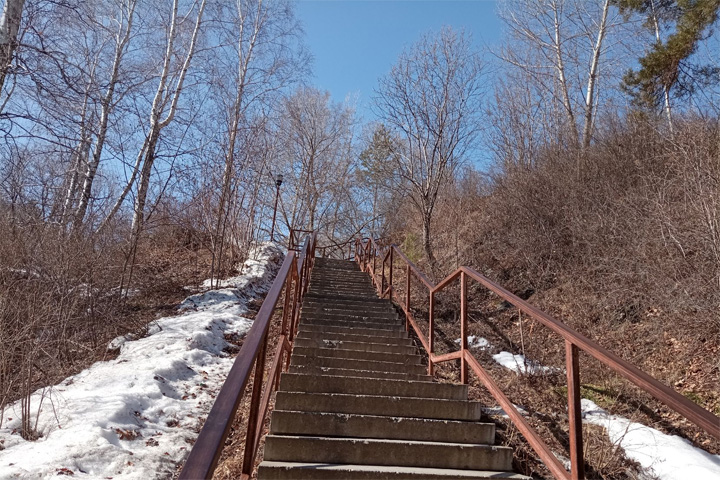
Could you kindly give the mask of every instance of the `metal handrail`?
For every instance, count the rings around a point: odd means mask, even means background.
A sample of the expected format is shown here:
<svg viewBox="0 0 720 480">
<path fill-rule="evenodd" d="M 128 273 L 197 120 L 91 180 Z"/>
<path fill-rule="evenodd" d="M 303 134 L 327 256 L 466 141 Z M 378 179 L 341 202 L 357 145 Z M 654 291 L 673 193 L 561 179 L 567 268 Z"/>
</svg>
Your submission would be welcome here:
<svg viewBox="0 0 720 480">
<path fill-rule="evenodd" d="M 313 233 L 306 238 L 299 254 L 294 251 L 289 251 L 254 321 L 197 439 L 180 474 L 179 479 L 211 478 L 219 460 L 227 437 L 254 367 L 254 374 L 247 428 L 241 479 L 249 479 L 252 474 L 272 391 L 278 387 L 280 371 L 289 367 L 289 357 L 299 321 L 299 306 L 306 291 L 314 262 L 317 234 Z M 275 308 L 284 290 L 284 298 L 280 336 L 277 340 L 269 374 L 264 383 L 265 359 L 268 346 L 270 325 Z M 282 362 L 286 354 L 287 361 Z"/>
<path fill-rule="evenodd" d="M 313 233 L 313 230 L 309 230 L 290 228 L 289 232 L 288 241 L 288 250 L 300 251 L 298 247 L 299 243 L 297 239 L 298 234 L 302 235 L 303 234 L 309 235 Z"/>
<path fill-rule="evenodd" d="M 370 273 L 374 284 L 381 296 L 395 300 L 402 308 L 406 316 L 406 329 L 413 328 L 428 355 L 428 374 L 433 376 L 434 364 L 457 359 L 461 360 L 461 383 L 468 383 L 468 366 L 492 394 L 547 467 L 556 478 L 577 480 L 585 478 L 582 439 L 582 423 L 580 405 L 579 351 L 582 350 L 703 429 L 715 438 L 720 439 L 720 418 L 681 395 L 674 390 L 563 323 L 513 294 L 495 282 L 469 267 L 460 267 L 437 284 L 431 281 L 394 243 L 383 251 L 372 238 L 367 240 L 358 238 L 356 242 L 355 257 L 362 270 Z M 530 425 L 468 349 L 467 342 L 467 279 L 474 280 L 516 307 L 520 313 L 524 313 L 551 329 L 565 340 L 566 369 L 568 386 L 568 406 L 571 471 L 567 471 L 534 429 Z M 435 295 L 458 279 L 460 280 L 460 299 L 461 345 L 459 351 L 441 355 L 434 354 L 434 311 Z M 411 273 L 426 287 L 429 299 L 428 334 L 425 338 L 410 310 Z M 406 265 L 406 281 L 405 298 L 401 299 L 392 286 L 393 259 L 397 255 Z M 385 288 L 385 266 L 389 259 L 388 288 Z M 381 274 L 378 280 L 376 258 L 382 258 Z"/>
</svg>

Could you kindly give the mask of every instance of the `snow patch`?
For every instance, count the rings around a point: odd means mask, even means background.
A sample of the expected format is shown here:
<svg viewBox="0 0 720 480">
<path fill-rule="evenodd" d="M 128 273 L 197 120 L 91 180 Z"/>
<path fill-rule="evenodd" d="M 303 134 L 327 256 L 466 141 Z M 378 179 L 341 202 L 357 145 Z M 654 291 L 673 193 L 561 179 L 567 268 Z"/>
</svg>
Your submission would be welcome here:
<svg viewBox="0 0 720 480">
<path fill-rule="evenodd" d="M 482 337 L 478 337 L 473 335 L 467 336 L 468 348 L 473 349 L 479 349 L 483 350 L 491 348 L 490 342 L 486 339 Z M 455 340 L 455 344 L 461 344 L 461 339 L 459 338 Z"/>
<path fill-rule="evenodd" d="M 627 457 L 638 462 L 646 471 L 662 480 L 716 480 L 720 479 L 720 455 L 714 455 L 694 446 L 688 441 L 678 436 L 668 435 L 650 427 L 629 420 L 623 417 L 610 414 L 590 400 L 582 399 L 581 406 L 584 422 L 604 427 L 612 443 L 623 448 Z"/>
<path fill-rule="evenodd" d="M 522 354 L 513 354 L 509 352 L 503 351 L 493 356 L 493 359 L 499 364 L 506 368 L 511 370 L 519 374 L 525 374 L 534 375 L 538 374 L 542 375 L 553 374 L 562 370 L 554 367 L 543 366 L 538 362 L 526 359 Z"/>
<path fill-rule="evenodd" d="M 283 252 L 275 245 L 265 243 L 253 252 L 255 258 L 246 262 L 243 275 L 226 280 L 222 289 L 188 297 L 182 304 L 184 313 L 178 316 L 162 318 L 150 325 L 150 336 L 136 340 L 129 336 L 117 337 L 107 347 L 121 350 L 116 360 L 100 362 L 52 387 L 41 389 L 33 394 L 31 401 L 37 416 L 39 439 L 33 443 L 20 437 L 20 402 L 7 406 L 4 412 L 4 422 L 0 427 L 0 442 L 5 448 L 0 451 L 0 478 L 54 478 L 58 475 L 72 475 L 76 478 L 155 478 L 172 476 L 178 464 L 186 458 L 197 433 L 234 361 L 223 351 L 228 345 L 224 338 L 228 334 L 243 335 L 253 322 L 243 316 L 247 311 L 247 302 L 267 292 L 283 258 Z"/>
</svg>

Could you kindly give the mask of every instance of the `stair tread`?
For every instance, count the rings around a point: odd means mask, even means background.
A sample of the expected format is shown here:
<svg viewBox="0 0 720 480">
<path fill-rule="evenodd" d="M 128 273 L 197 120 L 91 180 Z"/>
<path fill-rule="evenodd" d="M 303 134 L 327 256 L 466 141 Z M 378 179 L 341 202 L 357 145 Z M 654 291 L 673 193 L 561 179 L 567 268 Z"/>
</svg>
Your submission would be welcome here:
<svg viewBox="0 0 720 480">
<path fill-rule="evenodd" d="M 508 447 L 484 444 L 385 439 L 354 437 L 337 438 L 333 437 L 297 435 L 279 435 L 267 434 L 265 446 L 265 458 L 269 460 L 277 460 L 276 456 L 283 455 L 285 460 L 306 462 L 313 461 L 324 463 L 331 461 L 338 463 L 348 463 L 449 468 L 499 470 L 503 471 L 511 469 L 512 449 Z"/>
<path fill-rule="evenodd" d="M 477 421 L 481 418 L 482 406 L 479 402 L 431 398 L 351 394 L 320 392 L 287 392 L 279 391 L 276 398 L 276 409 L 298 409 L 301 404 L 306 411 L 320 411 L 328 413 L 354 413 L 378 416 L 421 416 L 425 418 Z"/>
<path fill-rule="evenodd" d="M 268 435 L 265 439 L 264 459 L 258 470 L 258 478 L 275 479 L 429 479 L 495 479 L 524 480 L 529 478 L 511 472 L 512 448 L 494 445 L 495 423 L 481 422 L 481 404 L 468 400 L 468 386 L 436 382 L 429 376 L 413 340 L 409 338 L 405 323 L 390 300 L 379 298 L 372 282 L 354 261 L 317 258 L 301 308 L 299 330 L 290 359 L 290 370 L 281 375 Z"/>
<path fill-rule="evenodd" d="M 349 414 L 333 412 L 311 412 L 288 410 L 274 410 L 270 433 L 277 435 L 311 435 L 329 437 L 360 437 L 364 438 L 443 442 L 490 445 L 494 442 L 495 424 L 485 422 L 436 419 L 402 416 L 388 416 L 357 414 Z"/>
<path fill-rule="evenodd" d="M 445 479 L 449 480 L 460 479 L 471 479 L 516 480 L 530 480 L 530 477 L 510 472 L 505 472 L 485 470 L 468 470 L 394 466 L 372 465 L 340 464 L 295 462 L 263 461 L 260 465 L 260 469 L 273 469 L 292 470 L 294 474 L 293 478 L 303 479 L 308 478 L 320 478 L 324 479 L 347 478 L 363 479 L 382 478 L 397 480 L 408 478 L 415 478 L 433 480 Z M 351 474 L 351 477 L 341 477 L 343 473 Z M 305 470 L 309 476 L 301 475 Z"/>
</svg>

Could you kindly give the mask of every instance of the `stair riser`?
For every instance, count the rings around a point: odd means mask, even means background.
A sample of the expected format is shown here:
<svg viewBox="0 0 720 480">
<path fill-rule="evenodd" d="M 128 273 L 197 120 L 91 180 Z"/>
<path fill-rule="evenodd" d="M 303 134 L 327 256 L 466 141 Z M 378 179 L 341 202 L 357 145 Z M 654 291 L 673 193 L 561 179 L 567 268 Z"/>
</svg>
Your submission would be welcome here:
<svg viewBox="0 0 720 480">
<path fill-rule="evenodd" d="M 360 321 L 384 323 L 402 323 L 397 313 L 388 311 L 382 312 L 373 312 L 369 311 L 361 312 L 357 311 L 335 310 L 328 311 L 302 312 L 301 318 L 306 319 L 316 319 L 348 321 Z"/>
<path fill-rule="evenodd" d="M 413 346 L 413 342 L 412 339 L 406 338 L 390 337 L 386 336 L 382 337 L 362 335 L 344 334 L 321 332 L 311 332 L 303 331 L 298 333 L 297 338 L 299 339 L 318 340 L 333 340 L 347 342 L 358 342 L 371 343 L 375 342 L 406 346 Z"/>
<path fill-rule="evenodd" d="M 442 384 L 425 382 L 415 382 L 395 380 L 371 379 L 366 379 L 332 376 L 320 376 L 286 373 L 281 377 L 280 390 L 296 392 L 333 393 L 424 398 L 431 398 L 457 400 L 467 400 L 467 386 L 463 385 Z"/>
<path fill-rule="evenodd" d="M 371 352 L 389 353 L 402 354 L 417 354 L 416 349 L 412 346 L 401 346 L 389 344 L 375 343 L 369 343 L 345 341 L 329 340 L 325 339 L 321 340 L 313 340 L 298 338 L 295 341 L 295 347 L 324 348 L 338 348 Z"/>
<path fill-rule="evenodd" d="M 361 370 L 366 370 L 382 372 L 405 373 L 416 374 L 421 375 L 427 373 L 427 367 L 423 365 L 410 365 L 399 363 L 359 360 L 328 357 L 306 356 L 294 354 L 291 359 L 291 365 L 296 365 Z"/>
<path fill-rule="evenodd" d="M 404 325 L 395 321 L 384 323 L 379 322 L 359 321 L 360 320 L 352 321 L 336 320 L 316 319 L 311 317 L 307 318 L 301 319 L 301 325 L 329 327 L 352 328 L 358 328 L 395 331 L 405 332 Z"/>
<path fill-rule="evenodd" d="M 381 307 L 392 308 L 392 305 L 389 300 L 375 297 L 368 297 L 357 299 L 352 298 L 348 299 L 335 297 L 325 297 L 321 295 L 316 295 L 306 294 L 303 300 L 303 305 L 308 305 L 312 306 L 321 305 L 335 305 L 340 307 L 347 306 L 353 306 L 366 305 L 377 308 Z"/>
<path fill-rule="evenodd" d="M 263 459 L 270 461 L 277 460 L 296 462 L 338 463 L 376 465 L 391 465 L 433 468 L 447 468 L 489 470 L 510 470 L 512 461 L 511 449 L 482 445 L 467 445 L 439 443 L 422 443 L 375 441 L 369 441 L 361 439 L 337 439 L 313 437 L 291 437 L 267 435 Z"/>
<path fill-rule="evenodd" d="M 387 439 L 457 443 L 490 444 L 494 443 L 495 428 L 494 424 L 465 422 L 454 422 L 403 417 L 350 415 L 313 412 L 282 411 L 277 409 L 272 413 L 271 433 L 275 434 Z"/>
<path fill-rule="evenodd" d="M 303 306 L 301 310 L 303 316 L 310 316 L 325 315 L 333 317 L 378 317 L 383 319 L 390 318 L 399 318 L 398 313 L 393 309 L 383 307 L 375 308 L 346 307 L 342 305 L 333 305 L 322 307 L 312 307 L 310 308 Z"/>
<path fill-rule="evenodd" d="M 299 355 L 307 356 L 340 358 L 352 360 L 358 360 L 375 361 L 397 363 L 408 365 L 420 365 L 422 358 L 418 355 L 398 354 L 370 352 L 341 349 L 337 348 L 333 349 L 301 347 L 295 346 L 292 353 Z"/>
<path fill-rule="evenodd" d="M 338 394 L 306 393 L 285 392 L 281 391 L 277 393 L 275 409 L 285 410 L 372 415 L 402 416 L 446 420 L 479 421 L 482 414 L 482 405 L 477 402 L 471 402 L 420 398 L 365 396 L 358 396 Z"/>
<path fill-rule="evenodd" d="M 532 480 L 531 478 L 508 472 L 465 470 L 424 469 L 409 467 L 390 467 L 347 465 L 335 465 L 329 464 L 272 462 L 265 461 L 259 465 L 258 478 L 263 480 L 412 480 Z"/>
<path fill-rule="evenodd" d="M 400 338 L 408 338 L 408 334 L 404 329 L 400 330 L 363 328 L 361 327 L 338 327 L 319 325 L 307 325 L 302 323 L 302 320 L 299 326 L 299 331 L 311 333 L 322 332 L 342 334 L 371 336 L 376 337 L 385 337 L 390 336 Z"/>
<path fill-rule="evenodd" d="M 343 368 L 320 367 L 301 365 L 296 364 L 291 366 L 289 372 L 296 373 L 318 375 L 333 375 L 353 377 L 387 379 L 404 380 L 421 381 L 428 382 L 433 380 L 431 376 L 420 374 L 412 374 L 393 372 L 383 372 L 368 370 L 356 370 Z"/>
</svg>

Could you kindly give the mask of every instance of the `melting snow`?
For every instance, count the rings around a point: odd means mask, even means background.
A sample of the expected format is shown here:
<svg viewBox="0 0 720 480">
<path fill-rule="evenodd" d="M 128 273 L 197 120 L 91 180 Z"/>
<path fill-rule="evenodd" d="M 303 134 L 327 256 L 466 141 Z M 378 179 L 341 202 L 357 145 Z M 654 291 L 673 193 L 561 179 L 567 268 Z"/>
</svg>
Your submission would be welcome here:
<svg viewBox="0 0 720 480">
<path fill-rule="evenodd" d="M 493 355 L 493 359 L 499 364 L 519 374 L 528 374 L 532 375 L 539 374 L 549 374 L 559 372 L 559 369 L 552 367 L 543 366 L 539 363 L 535 361 L 526 359 L 522 354 L 513 354 L 509 352 L 503 351 L 498 354 Z"/>
<path fill-rule="evenodd" d="M 477 337 L 473 335 L 467 336 L 468 348 L 472 349 L 474 348 L 483 349 L 489 349 L 491 346 L 490 342 L 486 339 L 482 337 Z M 455 340 L 455 344 L 461 344 L 461 339 L 459 338 Z"/>
<path fill-rule="evenodd" d="M 638 462 L 646 471 L 662 480 L 720 480 L 720 456 L 711 454 L 693 446 L 689 441 L 677 436 L 667 435 L 655 429 L 629 420 L 623 417 L 610 414 L 588 399 L 581 399 L 581 405 L 584 422 L 604 427 L 611 441 L 623 448 L 627 457 Z"/>
<path fill-rule="evenodd" d="M 169 477 L 186 457 L 202 423 L 234 360 L 222 350 L 228 345 L 223 336 L 227 334 L 245 335 L 252 321 L 244 317 L 248 300 L 266 293 L 283 257 L 282 251 L 275 245 L 264 244 L 254 251 L 242 270 L 244 275 L 223 281 L 222 289 L 191 296 L 181 304 L 182 315 L 158 319 L 153 325 L 150 336 L 133 341 L 130 337 L 118 337 L 108 347 L 121 350 L 116 360 L 98 363 L 52 387 L 39 390 L 33 394 L 32 403 L 35 412 L 39 409 L 37 425 L 41 438 L 33 442 L 23 440 L 20 435 L 20 402 L 7 406 L 0 432 L 0 478 L 53 478 L 59 475 L 72 475 L 76 478 L 148 478 Z"/>
</svg>

